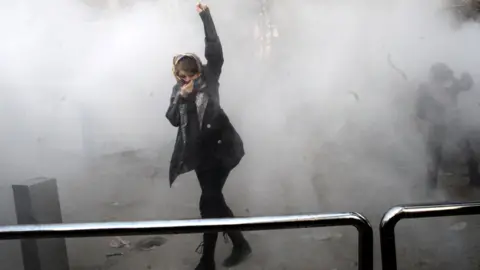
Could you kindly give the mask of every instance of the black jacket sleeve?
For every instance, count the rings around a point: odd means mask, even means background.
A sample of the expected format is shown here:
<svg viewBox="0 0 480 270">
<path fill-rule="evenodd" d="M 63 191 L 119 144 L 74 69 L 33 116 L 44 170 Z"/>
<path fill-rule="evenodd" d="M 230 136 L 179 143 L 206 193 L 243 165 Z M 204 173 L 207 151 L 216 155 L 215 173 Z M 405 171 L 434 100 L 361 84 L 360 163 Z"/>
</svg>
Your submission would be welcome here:
<svg viewBox="0 0 480 270">
<path fill-rule="evenodd" d="M 180 115 L 178 106 L 182 99 L 180 95 L 180 92 L 176 86 L 173 89 L 172 94 L 170 100 L 170 104 L 168 108 L 166 113 L 166 117 L 169 121 L 174 127 L 178 127 L 180 124 Z"/>
<path fill-rule="evenodd" d="M 222 68 L 224 62 L 223 51 L 221 43 L 216 31 L 216 30 L 209 8 L 201 12 L 200 15 L 204 25 L 205 37 L 205 57 L 207 60 L 207 67 L 218 79 L 220 75 Z"/>
</svg>

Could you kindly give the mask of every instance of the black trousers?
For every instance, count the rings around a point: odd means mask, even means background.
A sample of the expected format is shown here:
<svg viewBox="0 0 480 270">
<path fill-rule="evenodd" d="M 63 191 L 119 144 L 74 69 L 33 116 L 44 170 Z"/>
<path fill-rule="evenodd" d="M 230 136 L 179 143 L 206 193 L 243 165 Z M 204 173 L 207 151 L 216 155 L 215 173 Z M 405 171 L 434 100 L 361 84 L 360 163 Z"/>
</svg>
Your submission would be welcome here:
<svg viewBox="0 0 480 270">
<path fill-rule="evenodd" d="M 446 129 L 442 127 L 432 127 L 429 131 L 427 142 L 427 151 L 430 157 L 430 161 L 428 169 L 428 183 L 430 187 L 436 187 L 438 182 L 438 173 L 440 169 L 443 157 L 442 154 L 443 150 L 443 146 L 446 134 Z M 468 138 L 465 138 L 461 143 L 461 149 L 462 155 L 466 162 L 468 170 L 468 175 L 470 179 L 471 184 L 478 185 L 480 179 L 478 169 L 478 162 L 474 151 Z"/>
<path fill-rule="evenodd" d="M 212 166 L 206 167 L 200 166 L 196 171 L 197 176 L 202 192 L 200 200 L 200 211 L 202 218 L 211 218 L 234 217 L 230 209 L 227 205 L 222 191 L 229 174 L 230 170 L 226 169 L 220 165 Z"/>
<path fill-rule="evenodd" d="M 200 166 L 196 170 L 197 177 L 202 191 L 200 202 L 200 212 L 202 218 L 225 218 L 234 217 L 233 213 L 226 203 L 222 190 L 231 170 L 222 166 L 219 161 L 218 165 Z M 203 238 L 203 256 L 208 259 L 213 259 L 218 235 L 218 233 L 204 233 Z M 227 232 L 234 245 L 241 245 L 245 240 L 240 232 Z"/>
</svg>

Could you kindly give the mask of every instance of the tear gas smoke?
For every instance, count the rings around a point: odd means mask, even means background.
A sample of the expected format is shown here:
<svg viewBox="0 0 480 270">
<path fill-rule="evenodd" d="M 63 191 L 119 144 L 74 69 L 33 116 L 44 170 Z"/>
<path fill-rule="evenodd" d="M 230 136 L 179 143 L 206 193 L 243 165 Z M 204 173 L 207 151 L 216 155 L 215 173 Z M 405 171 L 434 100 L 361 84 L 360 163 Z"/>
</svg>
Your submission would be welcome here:
<svg viewBox="0 0 480 270">
<path fill-rule="evenodd" d="M 383 1 L 379 0 L 305 1 L 260 1 L 254 0 L 231 2 L 211 0 L 209 4 L 224 48 L 225 58 L 220 92 L 223 106 L 244 139 L 247 155 L 239 167 L 235 169 L 225 191 L 233 206 L 250 208 L 252 215 L 329 211 L 373 211 L 377 216 L 391 205 L 425 199 L 417 191 L 425 180 L 426 156 L 422 140 L 415 127 L 413 107 L 417 85 L 426 79 L 431 63 L 446 62 L 458 74 L 469 71 L 477 82 L 480 77 L 480 64 L 473 60 L 480 40 L 478 24 L 471 22 L 454 27 L 454 18 L 442 1 Z M 0 115 L 1 175 L 10 181 L 40 175 L 53 175 L 61 182 L 75 174 L 84 174 L 84 168 L 77 169 L 77 163 L 126 150 L 139 150 L 155 154 L 152 161 L 168 163 L 176 130 L 168 124 L 164 116 L 174 79 L 170 71 L 173 54 L 188 51 L 203 55 L 203 28 L 191 1 L 151 1 L 109 2 L 47 0 L 43 1 L 0 1 Z M 478 86 L 463 95 L 459 102 L 466 124 L 478 127 Z M 167 171 L 161 170 L 156 190 L 168 190 Z M 141 188 L 128 189 L 125 184 L 120 194 L 136 193 L 136 197 L 143 197 Z M 73 185 L 78 189 L 87 189 L 87 181 L 64 184 Z M 118 184 L 113 181 L 103 183 L 105 190 Z"/>
</svg>

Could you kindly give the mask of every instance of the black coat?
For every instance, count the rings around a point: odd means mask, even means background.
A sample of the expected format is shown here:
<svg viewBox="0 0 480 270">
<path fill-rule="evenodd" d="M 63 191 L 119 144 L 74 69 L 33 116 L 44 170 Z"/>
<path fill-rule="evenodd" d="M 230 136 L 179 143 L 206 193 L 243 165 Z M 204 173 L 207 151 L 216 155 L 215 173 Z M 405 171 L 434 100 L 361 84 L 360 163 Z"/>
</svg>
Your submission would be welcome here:
<svg viewBox="0 0 480 270">
<path fill-rule="evenodd" d="M 205 56 L 208 62 L 204 66 L 196 55 L 188 54 L 194 57 L 202 68 L 202 77 L 205 83 L 203 91 L 208 97 L 208 102 L 205 109 L 201 126 L 193 129 L 190 125 L 199 125 L 199 121 L 186 121 L 196 116 L 195 97 L 182 98 L 179 94 L 181 83 L 177 83 L 173 88 L 170 104 L 166 114 L 167 118 L 174 127 L 179 127 L 170 165 L 169 180 L 171 186 L 179 175 L 202 167 L 215 167 L 220 165 L 228 169 L 233 169 L 241 160 L 245 153 L 242 140 L 230 121 L 220 104 L 219 91 L 219 79 L 224 61 L 222 47 L 209 10 L 199 13 L 204 25 L 205 35 Z M 182 115 L 182 111 L 178 108 L 183 104 L 187 105 L 189 115 Z"/>
</svg>

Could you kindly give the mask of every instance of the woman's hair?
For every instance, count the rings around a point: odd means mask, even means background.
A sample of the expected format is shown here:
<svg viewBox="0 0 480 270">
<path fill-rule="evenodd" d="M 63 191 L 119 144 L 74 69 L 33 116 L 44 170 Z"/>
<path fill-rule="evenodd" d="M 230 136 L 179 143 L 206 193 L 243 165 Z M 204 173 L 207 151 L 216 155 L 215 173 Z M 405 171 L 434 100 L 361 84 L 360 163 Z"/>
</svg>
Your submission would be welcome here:
<svg viewBox="0 0 480 270">
<path fill-rule="evenodd" d="M 183 56 L 175 65 L 175 72 L 177 75 L 180 71 L 191 75 L 196 74 L 200 72 L 199 67 L 197 61 L 194 57 L 188 56 Z"/>
</svg>

